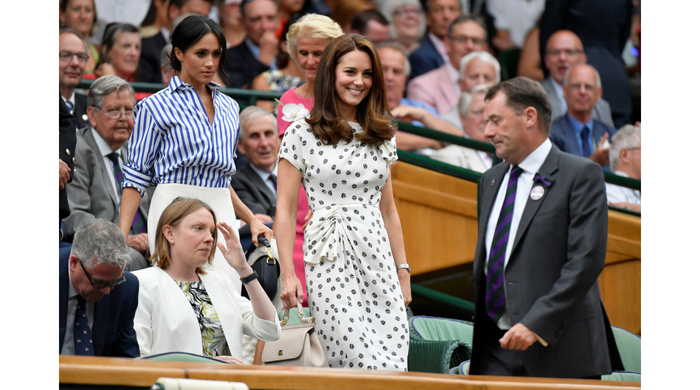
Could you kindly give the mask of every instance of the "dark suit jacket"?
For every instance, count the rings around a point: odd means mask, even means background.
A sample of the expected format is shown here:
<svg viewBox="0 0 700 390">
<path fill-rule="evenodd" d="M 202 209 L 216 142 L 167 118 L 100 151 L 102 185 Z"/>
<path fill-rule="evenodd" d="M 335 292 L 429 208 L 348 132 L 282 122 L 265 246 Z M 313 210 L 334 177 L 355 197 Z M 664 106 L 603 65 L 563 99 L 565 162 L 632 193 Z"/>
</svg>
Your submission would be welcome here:
<svg viewBox="0 0 700 390">
<path fill-rule="evenodd" d="M 409 80 L 426 73 L 443 65 L 444 61 L 442 57 L 426 34 L 426 35 L 420 47 L 413 52 L 409 57 L 411 68 L 411 72 Z"/>
<path fill-rule="evenodd" d="M 74 113 L 76 118 L 77 124 L 77 128 L 79 129 L 90 126 L 89 120 L 87 114 L 87 97 L 81 94 L 75 93 L 75 102 Z"/>
<path fill-rule="evenodd" d="M 613 339 L 608 339 L 605 322 L 606 316 L 601 300 L 597 280 L 605 264 L 608 220 L 603 172 L 598 165 L 587 159 L 561 152 L 554 145 L 539 171 L 551 185 L 540 184 L 545 188 L 544 196 L 536 201 L 528 197 L 517 231 L 511 255 L 505 270 L 505 285 L 507 312 L 511 325 L 521 323 L 548 342 L 547 348 L 536 342 L 525 351 L 518 352 L 530 376 L 551 377 L 584 377 L 611 373 L 611 348 L 618 353 Z M 484 266 L 487 256 L 485 245 L 486 226 L 501 182 L 509 167 L 508 163 L 502 162 L 484 173 L 479 186 L 479 234 L 474 261 L 475 277 L 475 321 L 472 358 L 470 373 L 475 374 L 489 373 L 482 362 L 489 344 L 494 343 L 485 332 L 486 322 L 491 320 L 485 312 L 485 281 Z"/>
<path fill-rule="evenodd" d="M 252 84 L 253 79 L 261 73 L 271 68 L 270 67 L 258 61 L 248 47 L 245 41 L 238 45 L 227 49 L 226 55 L 225 70 L 228 76 L 228 82 L 227 86 L 231 88 L 237 88 L 250 89 Z"/>
<path fill-rule="evenodd" d="M 565 115 L 553 121 L 550 132 L 550 140 L 562 151 L 576 155 L 581 156 L 576 133 L 567 115 Z M 594 147 L 605 133 L 608 133 L 608 140 L 611 141 L 612 137 L 616 132 L 615 129 L 593 118 L 593 129 L 591 130 L 595 141 Z M 607 171 L 609 171 L 609 167 L 607 166 L 603 168 Z"/>
<path fill-rule="evenodd" d="M 161 50 L 167 45 L 167 41 L 159 31 L 153 36 L 143 39 L 142 42 L 141 53 L 139 61 L 139 66 L 138 81 L 162 84 L 162 77 L 160 69 L 161 61 Z"/>
<path fill-rule="evenodd" d="M 118 286 L 107 295 L 95 303 L 94 320 L 92 331 L 93 346 L 96 356 L 126 357 L 136 357 L 140 356 L 136 335 L 133 326 L 133 321 L 138 302 L 138 294 L 139 286 L 138 279 L 129 272 L 125 271 L 126 282 Z M 59 354 L 62 348 L 66 330 L 67 311 L 69 286 L 68 263 L 70 256 L 70 248 L 64 248 L 59 251 Z"/>
<path fill-rule="evenodd" d="M 108 176 L 108 169 L 113 171 L 113 167 L 106 164 L 93 135 L 91 127 L 78 130 L 77 135 L 75 169 L 73 182 L 66 187 L 71 214 L 64 220 L 67 234 L 70 238 L 80 226 L 95 218 L 104 218 L 118 225 L 119 221 L 120 203 L 116 196 L 116 190 Z M 144 219 L 147 218 L 153 186 L 141 200 L 139 208 Z M 127 156 L 127 145 L 126 141 L 119 151 L 123 158 Z"/>
<path fill-rule="evenodd" d="M 264 214 L 274 218 L 276 210 L 276 196 L 253 169 L 249 163 L 238 171 L 232 178 L 231 185 L 238 196 L 245 205 L 255 214 Z"/>
<path fill-rule="evenodd" d="M 70 112 L 59 92 L 59 159 L 63 160 L 68 166 L 71 169 L 69 183 L 72 181 L 74 166 L 74 161 L 76 142 L 76 122 L 75 118 Z M 63 190 L 59 190 L 59 219 L 61 220 L 70 214 L 70 209 L 65 187 Z"/>
<path fill-rule="evenodd" d="M 540 82 L 547 94 L 552 107 L 552 119 L 555 120 L 567 113 L 567 107 L 561 104 L 557 96 L 557 93 L 554 84 L 555 82 L 551 77 L 551 76 Z M 592 118 L 602 122 L 610 126 L 614 126 L 609 105 L 602 97 L 596 104 L 593 109 Z"/>
</svg>

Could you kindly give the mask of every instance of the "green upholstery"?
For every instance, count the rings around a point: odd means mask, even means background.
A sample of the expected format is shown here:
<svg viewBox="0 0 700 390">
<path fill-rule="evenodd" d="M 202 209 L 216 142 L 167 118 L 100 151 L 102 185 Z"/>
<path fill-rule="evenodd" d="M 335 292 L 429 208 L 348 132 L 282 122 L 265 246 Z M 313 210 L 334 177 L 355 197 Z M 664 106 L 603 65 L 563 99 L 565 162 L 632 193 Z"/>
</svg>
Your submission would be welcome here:
<svg viewBox="0 0 700 390">
<path fill-rule="evenodd" d="M 641 337 L 626 330 L 615 326 L 612 326 L 613 333 L 625 370 L 635 372 L 641 374 Z"/>
<path fill-rule="evenodd" d="M 142 357 L 142 359 L 157 361 L 180 362 L 210 363 L 213 364 L 228 364 L 224 362 L 210 357 L 198 355 L 193 354 L 185 352 L 169 352 L 171 353 L 166 353 Z"/>
<path fill-rule="evenodd" d="M 469 322 L 451 319 L 425 316 L 414 316 L 409 319 L 410 344 L 408 360 L 408 370 L 416 372 L 449 373 L 471 357 L 471 345 L 464 339 L 472 340 L 473 326 Z"/>
<path fill-rule="evenodd" d="M 287 325 L 296 324 L 302 323 L 298 315 L 298 310 L 295 306 L 295 308 L 291 308 L 289 312 L 289 319 L 287 323 Z M 306 317 L 310 317 L 310 313 L 308 307 L 304 307 L 303 309 L 305 318 Z M 278 314 L 280 321 L 283 319 L 284 313 L 284 309 L 282 309 Z"/>
<path fill-rule="evenodd" d="M 635 372 L 625 371 L 616 371 L 611 374 L 607 375 L 602 375 L 600 380 L 621 381 L 628 381 L 641 382 L 641 374 Z"/>
</svg>

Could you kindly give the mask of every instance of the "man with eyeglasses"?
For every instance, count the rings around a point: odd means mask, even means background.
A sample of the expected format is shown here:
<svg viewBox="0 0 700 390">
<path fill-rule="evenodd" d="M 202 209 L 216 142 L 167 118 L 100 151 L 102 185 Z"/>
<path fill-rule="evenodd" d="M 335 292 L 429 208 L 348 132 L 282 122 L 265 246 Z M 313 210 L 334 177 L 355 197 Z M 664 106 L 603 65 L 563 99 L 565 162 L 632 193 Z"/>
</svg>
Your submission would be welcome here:
<svg viewBox="0 0 700 390">
<path fill-rule="evenodd" d="M 436 108 L 438 113 L 455 126 L 462 127 L 455 110 L 454 120 L 450 120 L 443 115 L 456 107 L 461 92 L 459 82 L 460 76 L 459 72 L 461 59 L 473 52 L 487 50 L 488 44 L 486 28 L 481 18 L 470 15 L 462 15 L 455 19 L 450 26 L 445 39 L 445 48 L 449 60 L 441 66 L 410 81 L 407 90 L 407 98 L 419 101 L 429 106 Z"/>
<path fill-rule="evenodd" d="M 76 233 L 72 247 L 59 250 L 59 353 L 63 355 L 107 356 L 116 357 L 139 357 L 139 349 L 135 332 L 133 328 L 133 320 L 138 302 L 139 280 L 124 269 L 130 260 L 125 240 L 119 228 L 110 221 L 103 219 L 93 219 L 80 227 Z"/>
<path fill-rule="evenodd" d="M 81 94 L 75 94 L 75 90 L 77 86 L 83 78 L 86 65 L 89 58 L 88 53 L 88 47 L 87 43 L 81 35 L 75 30 L 68 28 L 64 28 L 59 31 L 59 83 L 61 95 L 69 110 L 76 118 L 78 129 L 89 126 L 88 118 L 86 113 L 87 107 L 87 98 Z"/>
<path fill-rule="evenodd" d="M 127 156 L 127 143 L 134 126 L 134 90 L 128 82 L 114 75 L 107 75 L 99 78 L 92 84 L 88 94 L 88 107 L 87 112 L 91 126 L 79 130 L 77 134 L 73 180 L 66 188 L 71 215 L 64 219 L 67 234 L 70 238 L 80 227 L 96 218 L 105 218 L 118 226 L 123 176 L 121 170 Z M 128 269 L 133 270 L 144 268 L 148 266 L 149 247 L 146 226 L 150 196 L 148 192 L 141 201 L 139 210 L 133 222 L 131 234 L 126 238 L 132 260 Z"/>
<path fill-rule="evenodd" d="M 627 125 L 617 131 L 612 139 L 612 143 L 610 149 L 610 166 L 615 175 L 641 180 L 641 128 L 637 125 Z M 641 191 L 613 184 L 606 183 L 606 191 L 608 203 L 611 205 L 636 211 L 641 213 Z"/>
<path fill-rule="evenodd" d="M 549 72 L 549 76 L 541 83 L 547 93 L 549 99 L 552 106 L 552 117 L 554 120 L 564 115 L 567 111 L 567 105 L 564 95 L 563 87 L 565 74 L 570 67 L 574 65 L 587 63 L 587 58 L 583 48 L 582 42 L 576 34 L 567 30 L 560 30 L 553 34 L 547 42 L 544 59 L 544 63 Z M 614 127 L 610 106 L 607 101 L 601 98 L 594 106 L 592 114 L 593 118 L 606 124 L 609 126 Z"/>
<path fill-rule="evenodd" d="M 601 98 L 602 92 L 600 77 L 596 69 L 586 64 L 578 64 L 570 67 L 565 74 L 563 87 L 565 99 L 567 103 L 567 113 L 552 122 L 550 138 L 555 145 L 562 151 L 588 158 L 602 166 L 604 170 L 609 171 L 609 144 L 608 139 L 615 134 L 616 129 L 592 117 L 594 107 Z"/>
</svg>

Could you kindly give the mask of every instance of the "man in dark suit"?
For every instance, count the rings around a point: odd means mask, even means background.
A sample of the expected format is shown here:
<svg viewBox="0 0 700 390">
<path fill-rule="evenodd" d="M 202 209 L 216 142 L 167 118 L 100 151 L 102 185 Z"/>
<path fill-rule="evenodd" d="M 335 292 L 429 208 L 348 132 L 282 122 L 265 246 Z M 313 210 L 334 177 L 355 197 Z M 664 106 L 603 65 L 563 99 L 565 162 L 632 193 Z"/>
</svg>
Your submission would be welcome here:
<svg viewBox="0 0 700 390">
<path fill-rule="evenodd" d="M 225 70 L 228 76 L 227 87 L 248 89 L 251 87 L 253 79 L 261 73 L 271 68 L 275 68 L 275 58 L 278 53 L 279 40 L 274 36 L 279 24 L 277 3 L 272 0 L 256 0 L 241 2 L 241 12 L 247 36 L 245 40 L 238 45 L 228 49 L 226 55 Z M 244 104 L 247 102 L 238 102 Z"/>
<path fill-rule="evenodd" d="M 411 79 L 438 68 L 448 61 L 448 55 L 445 49 L 445 38 L 447 37 L 449 28 L 453 21 L 462 14 L 461 4 L 459 0 L 427 0 L 425 3 L 426 13 L 425 11 L 426 22 L 428 31 L 420 47 L 413 52 L 409 57 L 411 68 Z"/>
<path fill-rule="evenodd" d="M 75 154 L 75 166 L 73 182 L 66 187 L 71 214 L 64 220 L 68 236 L 72 236 L 80 226 L 96 218 L 103 218 L 111 221 L 118 227 L 121 196 L 121 167 L 125 161 L 127 149 L 126 145 L 134 126 L 134 92 L 129 83 L 114 75 L 107 75 L 99 78 L 91 85 L 88 101 L 88 114 L 92 126 L 78 131 Z M 130 234 L 126 240 L 133 260 L 127 269 L 132 270 L 148 267 L 146 259 L 149 254 L 146 221 L 150 199 L 149 193 L 142 200 Z"/>
<path fill-rule="evenodd" d="M 277 159 L 281 142 L 277 134 L 276 119 L 270 112 L 256 106 L 248 106 L 240 113 L 240 124 L 241 130 L 238 142 L 238 150 L 246 155 L 248 164 L 236 172 L 232 179 L 231 185 L 241 200 L 255 215 L 261 222 L 271 224 L 275 215 L 276 207 Z M 244 225 L 239 231 L 242 239 L 250 235 L 249 225 Z"/>
<path fill-rule="evenodd" d="M 71 182 L 74 168 L 76 137 L 75 126 L 75 117 L 70 113 L 59 91 L 59 237 L 60 247 L 71 246 L 67 239 L 63 219 L 69 216 L 70 210 L 66 189 L 66 185 Z"/>
<path fill-rule="evenodd" d="M 143 82 L 158 83 L 162 83 L 161 68 L 161 51 L 170 41 L 170 35 L 173 31 L 163 27 L 160 31 L 150 37 L 142 39 L 141 54 L 139 60 L 139 81 Z M 168 7 L 168 21 L 167 26 L 169 26 L 180 16 L 190 13 L 198 14 L 207 17 L 210 13 L 213 0 L 170 0 Z"/>
<path fill-rule="evenodd" d="M 605 264 L 607 229 L 607 212 L 603 172 L 598 165 L 586 159 L 559 151 L 548 139 L 551 111 L 547 96 L 540 84 L 526 77 L 518 77 L 493 86 L 486 94 L 488 123 L 484 133 L 494 144 L 497 156 L 505 161 L 486 171 L 479 185 L 479 236 L 474 260 L 476 296 L 471 374 L 488 375 L 582 378 L 597 378 L 622 366 L 600 296 L 597 279 Z"/>
<path fill-rule="evenodd" d="M 59 354 L 78 355 L 124 357 L 139 357 L 139 349 L 135 332 L 133 328 L 133 321 L 138 302 L 138 279 L 124 269 L 130 259 L 123 235 L 117 226 L 105 219 L 96 219 L 80 227 L 76 233 L 72 248 L 61 248 L 59 258 Z"/>
<path fill-rule="evenodd" d="M 567 103 L 567 114 L 557 119 L 552 123 L 550 139 L 560 150 L 587 158 L 601 165 L 605 170 L 609 172 L 609 144 L 608 139 L 614 135 L 617 130 L 596 119 L 592 116 L 595 107 L 602 95 L 602 90 L 598 73 L 591 65 L 579 64 L 569 68 L 566 73 L 563 87 L 564 97 Z"/>
<path fill-rule="evenodd" d="M 70 113 L 75 116 L 76 120 L 75 129 L 77 129 L 89 126 L 88 119 L 86 112 L 87 108 L 87 98 L 81 94 L 75 94 L 75 89 L 83 78 L 86 65 L 89 58 L 88 53 L 88 47 L 87 43 L 81 35 L 75 30 L 68 28 L 64 28 L 59 31 L 59 84 L 62 98 L 68 108 Z"/>
</svg>

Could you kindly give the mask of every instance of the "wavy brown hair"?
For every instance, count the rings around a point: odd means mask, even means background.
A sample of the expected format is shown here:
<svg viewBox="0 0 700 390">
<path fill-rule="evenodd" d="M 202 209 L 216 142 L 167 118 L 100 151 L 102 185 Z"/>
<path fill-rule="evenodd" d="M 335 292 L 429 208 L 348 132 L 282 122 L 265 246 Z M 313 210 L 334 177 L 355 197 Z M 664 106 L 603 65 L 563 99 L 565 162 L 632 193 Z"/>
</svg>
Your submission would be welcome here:
<svg viewBox="0 0 700 390">
<path fill-rule="evenodd" d="M 390 116 L 390 111 L 386 95 L 386 88 L 384 80 L 384 75 L 379 58 L 373 46 L 364 36 L 357 34 L 347 34 L 334 39 L 326 47 L 322 55 L 317 71 L 317 78 L 314 91 L 314 105 L 306 122 L 311 126 L 313 134 L 326 144 L 336 144 L 342 139 L 349 142 L 353 139 L 354 133 L 349 124 L 342 118 L 338 104 L 338 97 L 335 89 L 336 79 L 335 71 L 340 59 L 346 54 L 353 51 L 362 51 L 369 55 L 372 66 L 372 86 L 368 94 L 360 103 L 357 108 L 357 120 L 365 131 L 356 135 L 359 140 L 368 144 L 379 145 L 393 137 L 395 133 L 395 127 Z"/>
<path fill-rule="evenodd" d="M 171 245 L 164 235 L 164 227 L 168 225 L 174 228 L 186 217 L 201 208 L 207 209 L 211 214 L 214 220 L 215 229 L 213 235 L 213 244 L 208 256 L 208 263 L 212 264 L 214 255 L 217 248 L 216 243 L 218 234 L 216 227 L 216 217 L 212 208 L 206 203 L 198 199 L 181 197 L 177 197 L 165 208 L 160 217 L 157 227 L 154 252 L 150 258 L 151 262 L 157 261 L 157 266 L 165 270 L 172 262 L 170 247 Z M 207 273 L 200 267 L 196 267 L 196 273 L 201 274 Z"/>
</svg>

